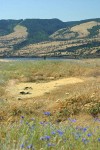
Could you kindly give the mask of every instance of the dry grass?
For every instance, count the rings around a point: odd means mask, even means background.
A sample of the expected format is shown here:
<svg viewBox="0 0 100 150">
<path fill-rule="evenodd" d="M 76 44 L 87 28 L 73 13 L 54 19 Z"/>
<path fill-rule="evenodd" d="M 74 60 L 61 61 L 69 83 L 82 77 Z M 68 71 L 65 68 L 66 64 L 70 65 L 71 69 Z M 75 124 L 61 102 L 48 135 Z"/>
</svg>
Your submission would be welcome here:
<svg viewBox="0 0 100 150">
<path fill-rule="evenodd" d="M 80 35 L 77 37 L 81 37 L 80 38 L 88 36 L 90 34 L 88 30 L 88 29 L 92 29 L 91 28 L 98 25 L 99 24 L 95 21 L 91 21 L 91 22 L 84 23 L 80 25 L 75 26 L 71 28 L 71 31 L 76 32 Z"/>
<path fill-rule="evenodd" d="M 5 53 L 12 50 L 14 48 L 12 47 L 15 43 L 16 44 L 25 40 L 28 34 L 27 30 L 28 29 L 22 26 L 18 25 L 16 27 L 15 25 L 14 32 L 12 33 L 4 36 L 0 36 L 0 44 L 1 48 L 0 49 L 1 55 L 0 53 L 1 57 L 4 51 Z"/>
<path fill-rule="evenodd" d="M 41 114 L 45 111 L 51 111 L 51 112 L 53 116 L 53 120 L 59 120 L 57 121 L 65 120 L 67 117 L 75 115 L 77 116 L 81 113 L 83 116 L 87 114 L 92 114 L 93 117 L 97 116 L 100 112 L 100 93 L 99 95 L 100 87 L 100 61 L 99 59 L 91 60 L 83 60 L 71 62 L 59 61 L 53 62 L 49 61 L 29 62 L 1 62 L 2 64 L 1 69 L 0 76 L 3 75 L 3 79 L 5 84 L 10 80 L 13 79 L 14 82 L 11 84 L 17 84 L 17 82 L 35 82 L 40 84 L 44 82 L 48 82 L 52 80 L 53 76 L 53 80 L 64 79 L 62 78 L 69 77 L 77 77 L 82 79 L 86 82 L 69 85 L 62 85 L 57 88 L 58 89 L 53 89 L 52 91 L 46 92 L 42 95 L 31 98 L 22 98 L 16 99 L 16 97 L 7 97 L 7 93 L 3 94 L 5 88 L 4 84 L 0 87 L 3 88 L 3 92 L 1 88 L 0 91 L 1 96 L 2 94 L 2 98 L 0 101 L 0 116 L 1 122 L 4 121 L 8 121 L 8 122 L 17 120 L 17 119 L 20 115 L 33 116 L 39 116 L 41 119 Z M 42 76 L 42 79 L 39 77 Z"/>
<path fill-rule="evenodd" d="M 68 39 L 68 40 L 72 38 L 76 38 L 75 37 L 77 38 L 81 38 L 88 37 L 88 35 L 91 33 L 87 30 L 90 29 L 91 29 L 95 26 L 100 25 L 95 21 L 91 21 L 89 22 L 80 24 L 80 25 L 73 26 L 72 28 L 64 28 L 57 31 L 50 36 L 52 39 Z M 77 37 L 76 36 L 76 32 L 78 34 Z"/>
<path fill-rule="evenodd" d="M 26 37 L 28 33 L 27 32 L 27 28 L 20 25 L 16 25 L 18 26 L 15 26 L 14 31 L 13 33 L 3 36 L 0 36 L 0 40 L 7 40 L 5 41 L 10 40 L 18 38 L 25 38 Z"/>
</svg>

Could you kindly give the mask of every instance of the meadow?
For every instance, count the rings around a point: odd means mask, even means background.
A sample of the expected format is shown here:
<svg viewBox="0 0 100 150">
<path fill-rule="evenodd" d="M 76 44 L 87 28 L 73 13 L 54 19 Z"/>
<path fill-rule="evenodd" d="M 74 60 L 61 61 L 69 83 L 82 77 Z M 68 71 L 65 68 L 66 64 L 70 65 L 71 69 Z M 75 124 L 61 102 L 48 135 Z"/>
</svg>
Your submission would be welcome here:
<svg viewBox="0 0 100 150">
<path fill-rule="evenodd" d="M 0 61 L 0 144 L 1 150 L 16 150 L 25 149 L 36 150 L 73 150 L 99 150 L 100 148 L 100 89 L 100 59 L 85 59 L 81 60 L 75 60 L 61 61 L 57 60 L 31 61 Z M 35 92 L 39 93 L 42 92 L 35 89 L 38 85 L 43 88 L 44 92 L 35 96 L 34 95 Z M 53 88 L 52 89 L 49 87 L 49 83 Z M 61 83 L 64 81 L 68 82 L 70 83 Z M 17 88 L 21 89 L 21 93 Z M 23 89 L 20 88 L 23 86 Z M 48 90 L 44 89 L 47 88 Z"/>
</svg>

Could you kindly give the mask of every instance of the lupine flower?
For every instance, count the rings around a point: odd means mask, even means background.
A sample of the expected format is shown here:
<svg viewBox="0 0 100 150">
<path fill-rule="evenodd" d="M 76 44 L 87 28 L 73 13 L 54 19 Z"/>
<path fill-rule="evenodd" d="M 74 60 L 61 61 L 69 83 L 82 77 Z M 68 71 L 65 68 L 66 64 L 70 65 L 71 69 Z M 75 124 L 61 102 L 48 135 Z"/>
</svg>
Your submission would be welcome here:
<svg viewBox="0 0 100 150">
<path fill-rule="evenodd" d="M 83 138 L 82 141 L 85 145 L 86 144 L 90 141 L 85 138 Z"/>
<path fill-rule="evenodd" d="M 40 140 L 47 140 L 47 142 L 50 138 L 50 136 L 46 136 L 48 135 L 41 137 L 40 136 Z"/>
<path fill-rule="evenodd" d="M 83 128 L 83 131 L 86 132 L 87 130 L 87 128 Z"/>
<path fill-rule="evenodd" d="M 24 119 L 24 116 L 21 116 L 22 119 Z"/>
<path fill-rule="evenodd" d="M 32 144 L 31 144 L 27 146 L 27 149 L 31 149 L 34 150 L 34 148 Z"/>
<path fill-rule="evenodd" d="M 98 138 L 99 143 L 100 142 L 100 138 Z"/>
<path fill-rule="evenodd" d="M 60 130 L 57 130 L 58 133 L 61 137 L 63 134 L 64 133 Z"/>
<path fill-rule="evenodd" d="M 93 135 L 90 133 L 88 133 L 87 136 L 90 137 Z"/>
<path fill-rule="evenodd" d="M 43 125 L 43 126 L 48 124 L 48 122 L 42 121 L 41 120 L 40 124 Z"/>
<path fill-rule="evenodd" d="M 54 131 L 50 133 L 53 135 L 55 135 L 57 133 Z"/>
<path fill-rule="evenodd" d="M 45 124 L 44 120 L 43 122 L 40 122 L 40 124 L 44 125 Z"/>
<path fill-rule="evenodd" d="M 50 136 L 45 136 L 45 139 L 48 140 L 50 139 Z"/>
<path fill-rule="evenodd" d="M 48 142 L 48 147 L 52 147 L 56 145 L 55 144 L 49 143 Z"/>
<path fill-rule="evenodd" d="M 34 119 L 36 118 L 31 118 L 32 121 L 36 120 Z"/>
<path fill-rule="evenodd" d="M 31 130 L 34 130 L 35 127 L 34 124 L 31 126 L 29 126 L 30 131 Z"/>
<path fill-rule="evenodd" d="M 76 123 L 76 119 L 74 119 L 68 118 L 69 121 L 74 123 L 75 121 Z"/>
<path fill-rule="evenodd" d="M 52 114 L 49 112 L 44 112 L 44 115 L 49 116 Z"/>
<path fill-rule="evenodd" d="M 20 147 L 22 150 L 24 148 L 24 144 L 21 144 Z"/>
<path fill-rule="evenodd" d="M 81 136 L 81 134 L 79 133 L 74 133 L 74 136 L 76 140 L 80 138 Z"/>
<path fill-rule="evenodd" d="M 24 116 L 21 116 L 20 124 L 21 123 L 22 124 L 24 120 Z"/>
<path fill-rule="evenodd" d="M 45 140 L 45 137 L 40 137 L 40 140 Z"/>
<path fill-rule="evenodd" d="M 100 119 L 98 118 L 94 118 L 94 122 L 100 122 Z"/>
</svg>

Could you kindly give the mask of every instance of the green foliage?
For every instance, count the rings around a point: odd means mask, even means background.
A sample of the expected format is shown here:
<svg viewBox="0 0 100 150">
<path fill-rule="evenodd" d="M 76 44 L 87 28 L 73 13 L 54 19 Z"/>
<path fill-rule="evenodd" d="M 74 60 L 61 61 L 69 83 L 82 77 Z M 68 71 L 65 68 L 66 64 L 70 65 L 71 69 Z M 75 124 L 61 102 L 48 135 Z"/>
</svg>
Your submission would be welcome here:
<svg viewBox="0 0 100 150">
<path fill-rule="evenodd" d="M 0 36 L 6 35 L 7 34 L 11 34 L 9 33 L 13 32 L 13 28 L 19 23 L 23 20 L 12 20 L 8 19 L 10 20 L 0 20 Z"/>
<path fill-rule="evenodd" d="M 93 106 L 89 109 L 89 112 L 92 116 L 96 117 L 99 113 L 100 115 L 100 103 L 97 103 L 97 104 Z"/>
<path fill-rule="evenodd" d="M 20 24 L 24 26 L 28 29 L 28 39 L 29 43 L 33 43 L 42 41 L 47 40 L 49 39 L 49 35 L 50 35 L 56 31 L 62 28 L 66 27 L 66 24 L 63 22 L 57 19 L 27 19 L 25 20 Z"/>
<path fill-rule="evenodd" d="M 71 118 L 65 121 L 67 121 L 67 123 L 57 124 L 52 124 L 52 122 L 50 122 L 51 117 L 49 116 L 48 115 L 46 119 L 49 121 L 45 121 L 42 119 L 40 123 L 36 118 L 29 118 L 27 119 L 23 116 L 22 116 L 19 122 L 8 125 L 1 125 L 0 128 L 0 145 L 2 150 L 22 150 L 20 149 L 27 150 L 27 149 L 34 150 L 74 150 L 72 149 L 79 150 L 99 150 L 100 148 L 100 138 L 99 134 L 100 130 L 99 125 L 97 128 L 97 126 L 93 128 L 92 126 L 76 126 L 76 123 L 78 120 Z"/>
<path fill-rule="evenodd" d="M 93 37 L 94 36 L 98 36 L 100 28 L 100 25 L 96 25 L 98 26 L 94 26 L 92 29 L 88 29 L 88 30 L 90 33 L 89 38 Z"/>
</svg>

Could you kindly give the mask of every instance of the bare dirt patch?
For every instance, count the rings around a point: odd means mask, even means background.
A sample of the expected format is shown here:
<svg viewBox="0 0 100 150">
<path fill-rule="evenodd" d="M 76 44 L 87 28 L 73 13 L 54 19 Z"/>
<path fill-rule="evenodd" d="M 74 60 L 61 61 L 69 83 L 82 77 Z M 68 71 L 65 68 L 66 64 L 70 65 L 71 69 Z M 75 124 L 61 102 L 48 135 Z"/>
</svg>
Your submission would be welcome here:
<svg viewBox="0 0 100 150">
<path fill-rule="evenodd" d="M 25 83 L 17 83 L 13 81 L 10 81 L 8 85 L 6 90 L 8 94 L 7 94 L 8 96 L 17 98 L 19 97 L 23 99 L 26 98 L 30 98 L 34 97 L 41 96 L 49 92 L 61 87 L 61 86 L 70 84 L 74 84 L 83 82 L 85 80 L 83 80 L 79 78 L 71 77 L 73 78 L 67 78 L 61 79 L 54 81 L 52 81 L 44 83 L 33 83 L 29 82 Z"/>
</svg>

